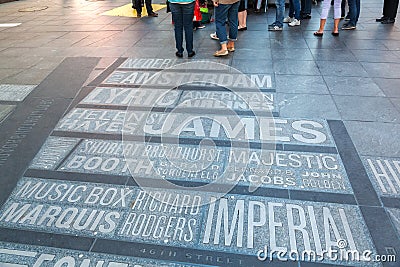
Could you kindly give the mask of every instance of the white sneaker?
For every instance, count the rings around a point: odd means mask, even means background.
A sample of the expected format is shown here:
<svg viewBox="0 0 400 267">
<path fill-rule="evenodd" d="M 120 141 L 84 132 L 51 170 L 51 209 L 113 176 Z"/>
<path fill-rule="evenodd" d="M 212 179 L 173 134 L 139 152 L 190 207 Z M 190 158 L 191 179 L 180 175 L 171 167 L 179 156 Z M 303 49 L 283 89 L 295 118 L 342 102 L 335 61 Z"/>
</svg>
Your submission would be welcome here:
<svg viewBox="0 0 400 267">
<path fill-rule="evenodd" d="M 300 20 L 294 19 L 293 20 L 293 21 L 289 23 L 289 26 L 293 26 L 291 27 L 296 26 L 300 26 Z"/>
<path fill-rule="evenodd" d="M 219 40 L 218 36 L 217 35 L 215 31 L 214 33 L 210 34 L 210 37 L 215 40 Z"/>
<path fill-rule="evenodd" d="M 290 23 L 295 19 L 293 18 L 292 18 L 288 16 L 289 17 L 284 18 L 283 22 L 286 23 Z"/>
</svg>

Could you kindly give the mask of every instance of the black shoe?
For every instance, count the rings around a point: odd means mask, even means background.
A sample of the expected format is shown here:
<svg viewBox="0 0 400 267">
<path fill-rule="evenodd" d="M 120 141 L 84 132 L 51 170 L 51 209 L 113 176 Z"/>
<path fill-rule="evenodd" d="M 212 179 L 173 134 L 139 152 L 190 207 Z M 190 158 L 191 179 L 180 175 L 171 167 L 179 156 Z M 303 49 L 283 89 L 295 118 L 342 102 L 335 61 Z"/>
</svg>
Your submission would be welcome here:
<svg viewBox="0 0 400 267">
<path fill-rule="evenodd" d="M 377 17 L 376 22 L 381 22 L 388 19 L 388 17 L 384 16 L 380 17 L 382 18 L 378 18 Z"/>
<path fill-rule="evenodd" d="M 345 30 L 355 30 L 356 28 L 357 27 L 349 23 L 345 23 L 347 24 L 343 24 L 342 28 L 340 29 Z"/>
<path fill-rule="evenodd" d="M 247 30 L 247 27 L 242 27 L 244 28 L 238 28 L 238 31 L 243 31 Z"/>
<path fill-rule="evenodd" d="M 188 57 L 190 58 L 194 56 L 196 55 L 194 54 L 196 54 L 194 50 L 192 52 L 188 53 Z"/>
<path fill-rule="evenodd" d="M 395 19 L 393 18 L 389 18 L 380 22 L 383 24 L 391 24 L 395 23 Z"/>
<path fill-rule="evenodd" d="M 311 19 L 311 15 L 309 14 L 304 14 L 303 16 L 302 14 L 302 19 Z"/>
<path fill-rule="evenodd" d="M 183 57 L 183 53 L 177 52 L 175 54 L 178 58 L 182 58 Z"/>
</svg>

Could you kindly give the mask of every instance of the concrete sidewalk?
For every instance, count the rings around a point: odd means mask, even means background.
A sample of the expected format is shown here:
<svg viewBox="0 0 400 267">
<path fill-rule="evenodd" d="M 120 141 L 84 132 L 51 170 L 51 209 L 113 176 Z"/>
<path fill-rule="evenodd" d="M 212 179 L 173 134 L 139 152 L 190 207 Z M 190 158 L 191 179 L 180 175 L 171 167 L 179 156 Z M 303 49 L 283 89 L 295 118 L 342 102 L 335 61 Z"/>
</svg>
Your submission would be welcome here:
<svg viewBox="0 0 400 267">
<path fill-rule="evenodd" d="M 107 11 L 130 3 L 121 1 L 34 1 L 28 0 L 0 4 L 0 207 L 0 266 L 264 266 L 270 263 L 257 258 L 265 247 L 283 252 L 293 250 L 299 253 L 310 250 L 320 253 L 330 249 L 361 252 L 370 251 L 377 261 L 348 259 L 336 260 L 327 255 L 315 262 L 306 259 L 283 261 L 274 257 L 273 266 L 399 266 L 400 242 L 400 24 L 383 25 L 374 21 L 381 16 L 382 2 L 374 0 L 362 0 L 361 16 L 355 31 L 340 31 L 340 37 L 331 36 L 333 21 L 328 21 L 323 38 L 313 36 L 319 25 L 320 4 L 313 7 L 312 18 L 293 28 L 285 26 L 283 32 L 268 32 L 267 27 L 275 18 L 275 8 L 259 15 L 250 12 L 246 31 L 240 32 L 235 52 L 224 58 L 212 57 L 220 45 L 208 36 L 215 31 L 214 23 L 194 32 L 195 58 L 177 59 L 171 15 L 160 9 L 158 18 L 138 18 L 101 15 Z M 396 255 L 397 262 L 377 262 L 389 255 Z M 179 86 L 193 80 L 210 83 Z M 257 191 L 248 190 L 252 184 L 257 185 Z M 158 198 L 153 201 L 145 192 Z"/>
</svg>

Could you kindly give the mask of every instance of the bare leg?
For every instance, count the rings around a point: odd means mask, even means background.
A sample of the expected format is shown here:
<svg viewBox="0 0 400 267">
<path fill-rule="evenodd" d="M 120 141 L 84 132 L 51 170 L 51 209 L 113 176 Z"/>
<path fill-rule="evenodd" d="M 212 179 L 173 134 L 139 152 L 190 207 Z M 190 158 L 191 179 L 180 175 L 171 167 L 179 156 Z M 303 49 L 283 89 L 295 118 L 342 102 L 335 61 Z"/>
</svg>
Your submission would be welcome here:
<svg viewBox="0 0 400 267">
<path fill-rule="evenodd" d="M 338 33 L 339 32 L 338 28 L 340 20 L 340 18 L 338 19 L 334 19 L 334 27 L 333 31 L 334 33 Z"/>
<path fill-rule="evenodd" d="M 238 12 L 238 19 L 239 25 L 238 27 L 239 29 L 245 27 L 243 26 L 244 22 L 244 11 L 240 12 Z"/>
<path fill-rule="evenodd" d="M 326 19 L 320 19 L 320 26 L 318 32 L 319 33 L 323 33 L 326 22 Z"/>
<path fill-rule="evenodd" d="M 227 44 L 225 43 L 226 44 L 221 44 L 221 48 L 220 51 L 226 51 L 227 49 Z"/>
<path fill-rule="evenodd" d="M 230 48 L 228 49 L 234 49 L 234 42 L 229 40 L 227 46 L 226 44 L 226 49 Z"/>
</svg>

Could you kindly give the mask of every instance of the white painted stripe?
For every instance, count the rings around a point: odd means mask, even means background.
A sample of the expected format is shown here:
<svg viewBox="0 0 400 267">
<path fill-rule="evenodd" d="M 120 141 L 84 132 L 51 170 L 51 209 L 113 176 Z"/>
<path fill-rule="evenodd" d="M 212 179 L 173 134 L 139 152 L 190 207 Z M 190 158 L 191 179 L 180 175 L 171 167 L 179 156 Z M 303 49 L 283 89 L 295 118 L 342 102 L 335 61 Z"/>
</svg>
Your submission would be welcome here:
<svg viewBox="0 0 400 267">
<path fill-rule="evenodd" d="M 0 27 L 13 27 L 21 25 L 21 23 L 0 23 Z"/>
<path fill-rule="evenodd" d="M 32 257 L 34 257 L 38 254 L 35 252 L 24 251 L 18 250 L 2 249 L 0 249 L 0 254 L 5 254 L 21 256 Z"/>
<path fill-rule="evenodd" d="M 0 262 L 0 266 L 3 267 L 28 267 L 28 265 L 16 264 L 10 263 Z"/>
</svg>

